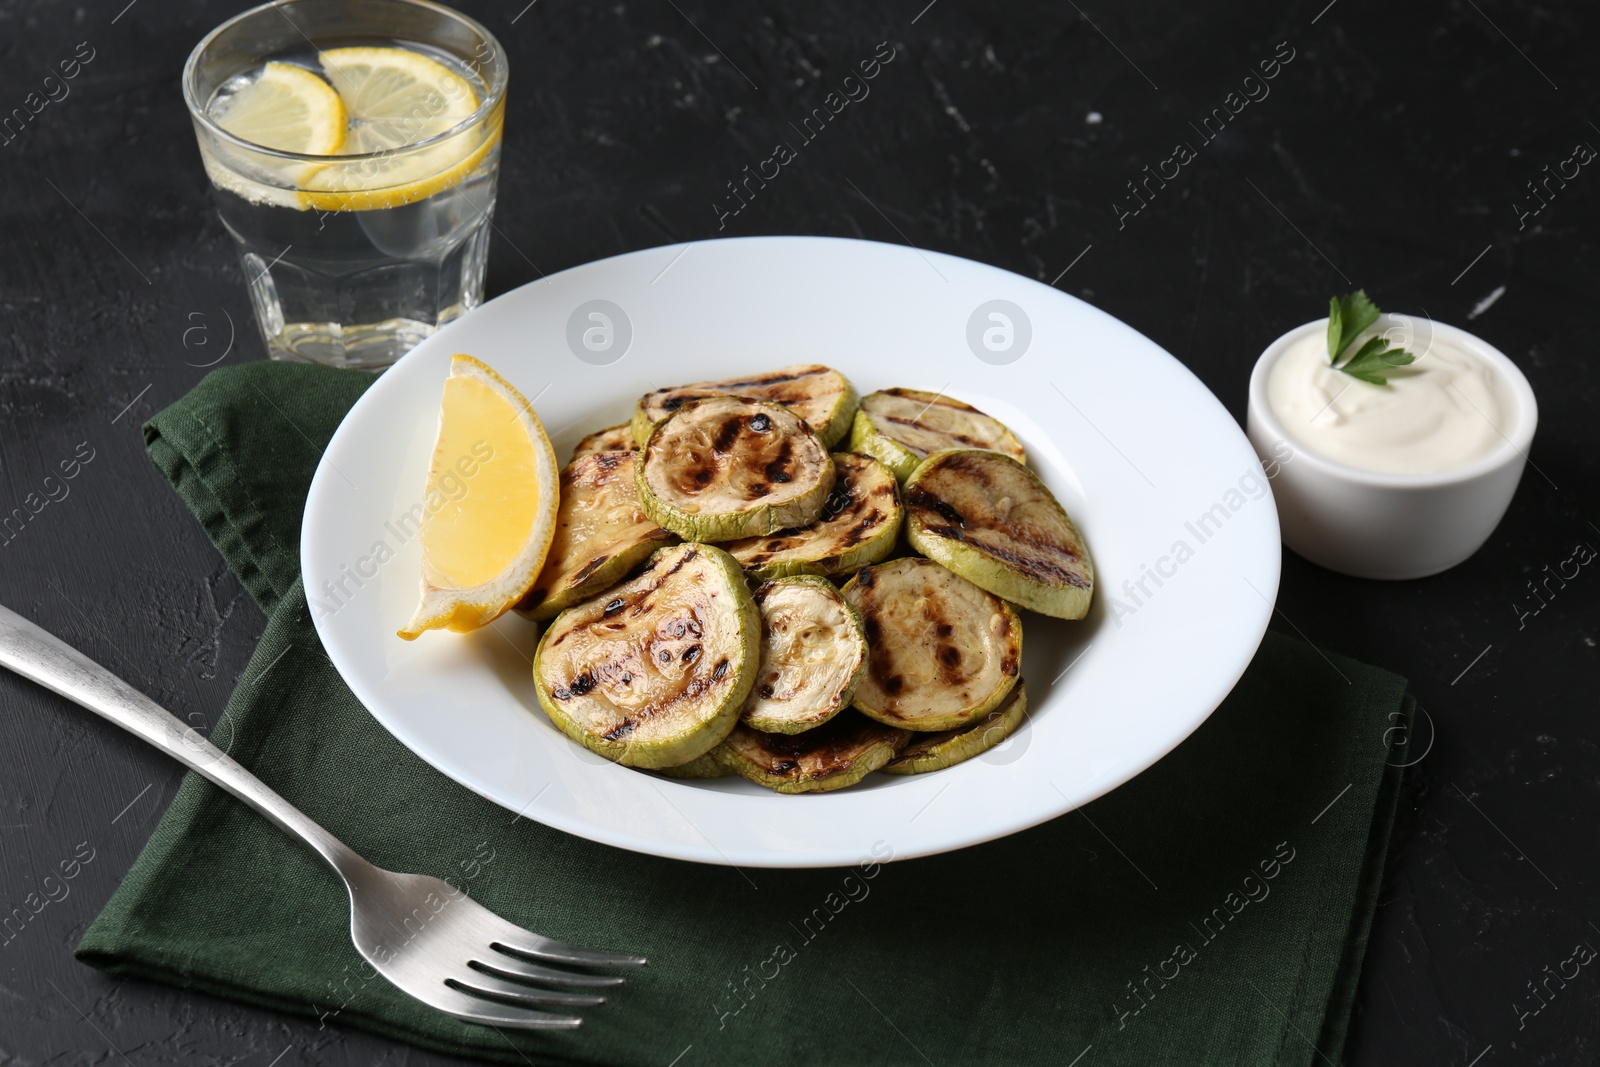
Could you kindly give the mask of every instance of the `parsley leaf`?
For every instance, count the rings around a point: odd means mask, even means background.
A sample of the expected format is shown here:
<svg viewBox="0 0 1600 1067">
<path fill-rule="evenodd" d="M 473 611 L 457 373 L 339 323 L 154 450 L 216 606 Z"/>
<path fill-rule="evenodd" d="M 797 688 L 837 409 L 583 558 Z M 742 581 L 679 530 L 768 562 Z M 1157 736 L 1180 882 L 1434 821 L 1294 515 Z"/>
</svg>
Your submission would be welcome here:
<svg viewBox="0 0 1600 1067">
<path fill-rule="evenodd" d="M 1330 299 L 1329 321 L 1327 343 L 1331 361 L 1337 363 L 1339 356 L 1361 332 L 1375 323 L 1380 313 L 1378 308 L 1367 296 L 1363 290 L 1357 290 L 1354 294 Z"/>
<path fill-rule="evenodd" d="M 1337 368 L 1352 376 L 1375 385 L 1387 385 L 1384 373 L 1388 370 L 1413 363 L 1415 358 L 1411 353 L 1403 349 L 1392 347 L 1388 340 L 1376 337 L 1365 342 L 1353 357 Z"/>
<path fill-rule="evenodd" d="M 1330 299 L 1327 341 L 1331 366 L 1360 380 L 1379 386 L 1388 385 L 1386 373 L 1395 368 L 1412 364 L 1416 356 L 1381 337 L 1372 337 L 1365 341 L 1356 352 L 1341 363 L 1341 359 L 1360 334 L 1377 322 L 1381 312 L 1361 289 L 1351 294 Z"/>
</svg>

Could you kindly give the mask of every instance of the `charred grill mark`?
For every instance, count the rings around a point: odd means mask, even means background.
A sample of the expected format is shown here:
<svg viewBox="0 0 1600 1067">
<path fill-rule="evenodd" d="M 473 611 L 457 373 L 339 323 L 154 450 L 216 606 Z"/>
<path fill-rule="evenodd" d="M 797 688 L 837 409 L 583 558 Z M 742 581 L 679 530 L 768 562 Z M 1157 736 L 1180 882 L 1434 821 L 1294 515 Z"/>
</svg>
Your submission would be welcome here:
<svg viewBox="0 0 1600 1067">
<path fill-rule="evenodd" d="M 749 427 L 752 432 L 762 434 L 770 433 L 772 429 L 772 423 L 770 417 L 764 413 L 758 413 L 749 420 Z"/>
<path fill-rule="evenodd" d="M 763 683 L 758 688 L 759 695 L 764 699 L 769 699 L 773 697 L 775 692 L 774 688 L 769 684 Z"/>
<path fill-rule="evenodd" d="M 975 408 L 965 403 L 940 393 L 936 395 L 933 401 L 927 403 L 928 407 L 937 406 L 946 407 L 965 412 L 981 413 Z M 884 393 L 919 403 L 924 403 L 926 399 L 926 394 L 916 395 L 916 391 L 898 387 L 883 390 Z"/>
<path fill-rule="evenodd" d="M 569 585 L 578 585 L 585 581 L 610 559 L 610 555 L 602 554 L 592 559 L 579 570 L 570 580 Z"/>
<path fill-rule="evenodd" d="M 1016 656 L 1008 655 L 1002 658 L 1001 669 L 1002 673 L 1011 677 L 1015 677 L 1018 673 L 1019 668 Z"/>
<path fill-rule="evenodd" d="M 991 442 L 949 429 L 934 429 L 923 424 L 920 420 L 889 415 L 876 416 L 890 423 L 910 427 L 921 431 L 938 435 L 971 447 L 987 449 L 991 446 Z M 924 455 L 929 454 L 915 446 L 907 445 L 905 446 Z"/>
<path fill-rule="evenodd" d="M 627 456 L 627 452 L 611 451 L 605 451 L 594 454 L 594 463 L 601 470 L 607 472 L 613 471 Z"/>
<path fill-rule="evenodd" d="M 621 611 L 626 605 L 625 599 L 618 597 L 610 601 L 604 606 L 603 613 L 604 617 L 609 617 Z"/>
<path fill-rule="evenodd" d="M 642 719 L 648 719 L 671 712 L 678 704 L 698 700 L 713 684 L 711 680 L 702 676 L 690 678 L 682 687 L 671 693 L 655 704 L 637 710 L 637 714 Z"/>
<path fill-rule="evenodd" d="M 703 628 L 695 618 L 677 618 L 670 624 L 669 635 L 675 639 L 681 639 L 687 636 L 692 636 L 697 639 L 703 636 Z"/>
<path fill-rule="evenodd" d="M 1069 585 L 1081 589 L 1091 589 L 1091 584 L 1081 570 L 1056 563 L 1040 552 L 1021 553 L 992 543 L 985 539 L 967 541 L 974 547 L 1017 569 L 1035 580 Z M 1051 549 L 1075 559 L 1076 554 L 1061 546 L 1053 545 Z M 930 532 L 943 533 L 942 529 L 930 528 Z"/>
<path fill-rule="evenodd" d="M 852 547 L 865 541 L 870 531 L 881 524 L 886 517 L 880 512 L 875 510 L 862 519 L 854 526 L 841 535 L 842 547 Z"/>
<path fill-rule="evenodd" d="M 792 373 L 766 375 L 756 378 L 717 383 L 721 387 L 730 390 L 768 387 L 785 383 L 796 382 L 808 377 L 813 377 L 826 373 L 826 368 L 819 366 L 810 366 Z"/>
<path fill-rule="evenodd" d="M 654 605 L 647 602 L 649 596 L 659 590 L 665 582 L 698 556 L 698 549 L 690 549 L 686 550 L 663 575 L 656 579 L 653 584 L 638 593 L 635 606 L 629 616 L 635 618 L 650 611 Z M 661 561 L 658 557 L 642 572 L 641 577 L 650 574 Z"/>
<path fill-rule="evenodd" d="M 572 695 L 581 697 L 592 691 L 595 685 L 595 679 L 591 672 L 586 671 L 572 680 L 569 688 Z"/>
<path fill-rule="evenodd" d="M 705 486 L 710 483 L 712 476 L 712 472 L 706 468 L 701 468 L 694 471 L 693 480 L 696 485 Z"/>
<path fill-rule="evenodd" d="M 734 416 L 725 420 L 719 428 L 713 441 L 713 451 L 720 454 L 728 454 L 737 440 L 744 421 L 740 416 Z M 757 416 L 764 419 L 766 416 Z M 770 428 L 770 419 L 767 424 Z M 754 421 L 752 418 L 752 429 Z"/>
<path fill-rule="evenodd" d="M 857 577 L 857 581 L 862 588 L 868 589 L 872 588 L 875 578 L 875 574 L 872 567 L 862 568 Z"/>
<path fill-rule="evenodd" d="M 670 412 L 675 412 L 687 402 L 689 397 L 679 394 L 665 396 L 660 402 L 660 407 L 664 410 Z"/>
<path fill-rule="evenodd" d="M 876 644 L 881 635 L 881 626 L 875 618 L 869 618 L 865 620 L 863 629 L 864 635 L 869 643 Z"/>
<path fill-rule="evenodd" d="M 792 441 L 786 438 L 781 443 L 777 458 L 766 464 L 762 469 L 769 481 L 781 484 L 793 481 L 793 474 L 791 468 L 794 458 L 794 450 Z M 766 416 L 757 416 L 758 419 Z"/>
<path fill-rule="evenodd" d="M 629 718 L 624 720 L 616 726 L 602 735 L 605 741 L 615 742 L 633 732 L 637 726 L 636 720 Z"/>
<path fill-rule="evenodd" d="M 936 628 L 937 634 L 942 637 L 948 637 L 952 635 L 953 631 L 953 626 L 948 623 L 939 623 Z"/>
<path fill-rule="evenodd" d="M 1071 545 L 1057 540 L 1045 532 L 1029 527 L 1019 527 L 1010 533 L 1013 538 L 1045 554 L 1063 555 L 1075 561 L 1081 561 L 1083 557 L 1079 550 Z"/>
<path fill-rule="evenodd" d="M 771 488 L 767 483 L 761 482 L 755 482 L 750 485 L 745 494 L 748 499 L 756 499 L 766 495 L 770 492 Z"/>
<path fill-rule="evenodd" d="M 686 649 L 681 656 L 681 661 L 687 665 L 693 665 L 698 659 L 703 652 L 703 648 L 700 644 L 695 644 Z"/>
<path fill-rule="evenodd" d="M 754 739 L 754 756 L 771 773 L 820 780 L 835 776 L 851 769 L 859 757 L 884 740 L 896 736 L 896 732 L 862 719 L 859 715 L 847 712 L 813 729 L 797 735 L 759 734 L 747 731 Z"/>
<path fill-rule="evenodd" d="M 987 468 L 987 463 L 978 461 L 971 456 L 957 455 L 944 461 L 941 467 L 941 473 L 948 472 L 966 476 L 980 483 L 987 488 L 993 484 L 993 480 Z"/>
<path fill-rule="evenodd" d="M 883 687 L 886 692 L 892 695 L 897 694 L 903 690 L 905 684 L 904 679 L 901 675 L 896 674 L 889 677 L 883 683 Z"/>
<path fill-rule="evenodd" d="M 848 475 L 838 479 L 826 500 L 818 520 L 819 523 L 833 521 L 848 510 L 852 509 L 856 502 L 855 487 Z"/>
<path fill-rule="evenodd" d="M 961 655 L 958 649 L 952 646 L 946 646 L 939 651 L 938 658 L 944 664 L 951 667 L 956 667 L 960 665 L 961 661 Z"/>
<path fill-rule="evenodd" d="M 951 504 L 919 485 L 906 495 L 906 504 L 911 507 L 938 513 L 946 522 L 964 530 L 966 526 L 965 516 Z M 961 536 L 957 535 L 956 539 L 961 540 Z"/>
<path fill-rule="evenodd" d="M 713 681 L 719 681 L 726 675 L 728 668 L 728 660 L 725 658 L 719 661 L 712 673 L 711 677 Z"/>
<path fill-rule="evenodd" d="M 670 663 L 672 656 L 671 651 L 664 649 L 659 652 L 659 661 L 664 664 Z"/>
</svg>

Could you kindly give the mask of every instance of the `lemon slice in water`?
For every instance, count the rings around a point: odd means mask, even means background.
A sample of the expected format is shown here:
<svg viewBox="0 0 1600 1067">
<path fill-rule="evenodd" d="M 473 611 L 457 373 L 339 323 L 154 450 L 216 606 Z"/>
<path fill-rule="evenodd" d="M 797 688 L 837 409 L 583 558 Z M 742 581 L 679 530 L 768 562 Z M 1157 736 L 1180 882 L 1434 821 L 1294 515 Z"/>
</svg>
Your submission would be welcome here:
<svg viewBox="0 0 1600 1067">
<path fill-rule="evenodd" d="M 554 534 L 559 492 L 555 454 L 537 415 L 520 393 L 487 365 L 469 355 L 455 355 L 444 387 L 437 438 L 421 507 L 422 576 L 420 605 L 399 636 L 410 641 L 429 628 L 464 632 L 487 625 L 523 597 L 539 576 Z"/>
<path fill-rule="evenodd" d="M 340 152 L 346 144 L 347 114 L 343 99 L 321 77 L 297 65 L 269 61 L 259 76 L 218 103 L 210 117 L 227 132 L 258 146 L 306 154 L 328 155 Z"/>
<path fill-rule="evenodd" d="M 302 200 L 307 207 L 323 210 L 367 210 L 416 202 L 458 182 L 480 164 L 497 137 L 498 127 L 466 132 L 439 144 L 415 149 L 406 148 L 452 129 L 475 113 L 481 101 L 469 82 L 444 64 L 420 53 L 400 48 L 356 47 L 326 50 L 317 57 L 350 117 L 342 154 L 383 153 L 373 158 L 325 167 L 306 179 Z"/>
</svg>

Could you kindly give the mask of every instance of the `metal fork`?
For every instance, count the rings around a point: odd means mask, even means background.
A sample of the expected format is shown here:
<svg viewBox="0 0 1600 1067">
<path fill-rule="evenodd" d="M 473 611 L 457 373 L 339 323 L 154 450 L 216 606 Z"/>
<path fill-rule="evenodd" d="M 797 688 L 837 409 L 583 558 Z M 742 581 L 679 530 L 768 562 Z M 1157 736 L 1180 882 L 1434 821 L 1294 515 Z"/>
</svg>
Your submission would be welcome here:
<svg viewBox="0 0 1600 1067">
<path fill-rule="evenodd" d="M 386 871 L 369 863 L 269 788 L 219 748 L 112 673 L 32 623 L 0 605 L 0 664 L 87 708 L 166 752 L 305 842 L 338 872 L 350 893 L 352 941 L 369 964 L 403 992 L 435 1008 L 468 1021 L 515 1029 L 569 1029 L 581 1025 L 581 1017 L 535 1009 L 594 1007 L 605 1002 L 594 990 L 623 984 L 623 977 L 562 970 L 549 964 L 615 968 L 644 966 L 644 957 L 582 949 L 522 929 L 497 916 L 440 878 Z"/>
</svg>

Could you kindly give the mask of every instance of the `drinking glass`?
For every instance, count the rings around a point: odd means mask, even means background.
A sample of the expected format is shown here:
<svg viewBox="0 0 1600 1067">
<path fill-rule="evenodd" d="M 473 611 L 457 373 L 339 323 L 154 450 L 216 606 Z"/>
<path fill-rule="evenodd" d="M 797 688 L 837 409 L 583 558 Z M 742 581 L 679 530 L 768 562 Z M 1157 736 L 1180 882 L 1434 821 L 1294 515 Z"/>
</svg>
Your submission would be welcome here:
<svg viewBox="0 0 1600 1067">
<path fill-rule="evenodd" d="M 221 222 L 237 243 L 255 317 L 270 356 L 345 367 L 384 368 L 444 324 L 481 303 L 499 160 L 507 71 L 503 52 L 495 38 L 475 20 L 428 0 L 282 0 L 246 11 L 216 28 L 197 45 L 184 68 L 183 89 Z M 231 100 L 268 70 L 268 64 L 291 64 L 327 81 L 348 106 L 347 153 L 310 154 L 265 147 L 223 129 Z M 363 91 L 322 61 L 335 48 L 402 49 L 426 59 L 402 62 L 397 69 L 419 71 L 406 96 L 385 98 L 369 82 Z M 373 99 L 405 99 L 408 113 L 370 121 L 364 116 Z M 315 99 L 331 98 L 320 85 Z"/>
</svg>

